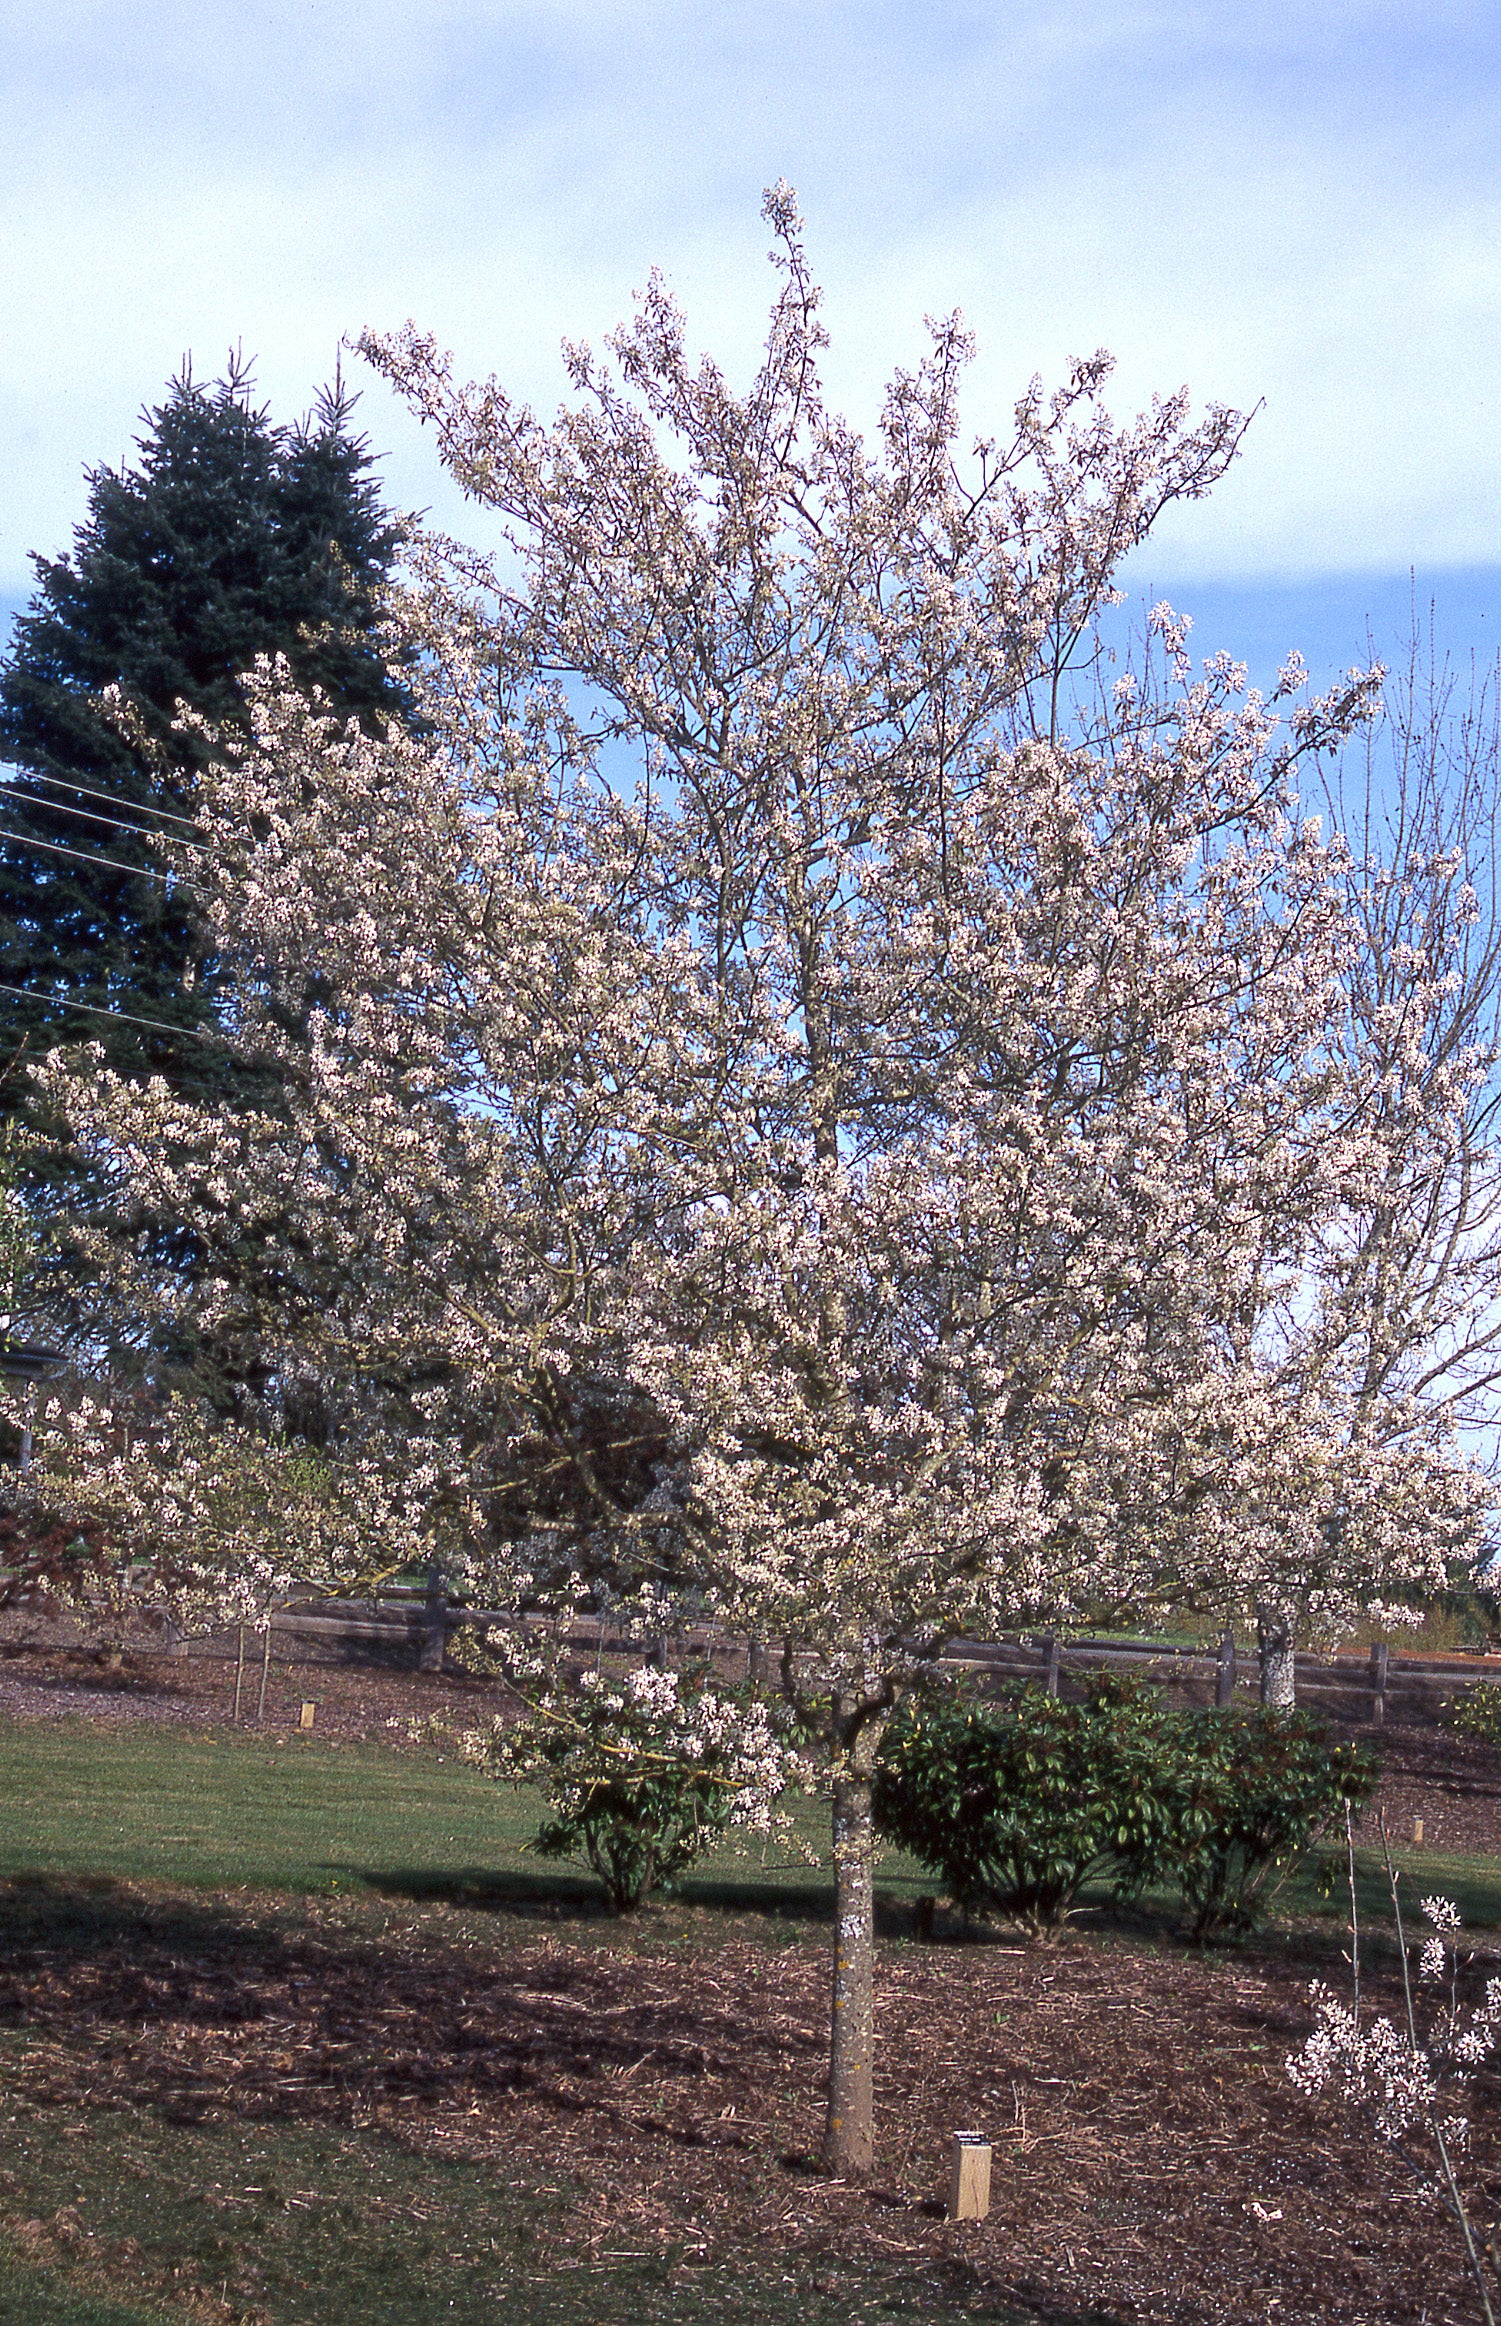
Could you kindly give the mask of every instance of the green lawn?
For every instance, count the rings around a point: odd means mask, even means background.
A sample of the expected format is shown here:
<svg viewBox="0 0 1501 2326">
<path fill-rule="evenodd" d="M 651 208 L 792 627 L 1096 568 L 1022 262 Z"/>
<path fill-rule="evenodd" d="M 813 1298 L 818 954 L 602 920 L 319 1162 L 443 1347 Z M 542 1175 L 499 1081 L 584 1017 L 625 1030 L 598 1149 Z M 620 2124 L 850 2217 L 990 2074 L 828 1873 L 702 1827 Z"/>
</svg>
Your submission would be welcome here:
<svg viewBox="0 0 1501 2326">
<path fill-rule="evenodd" d="M 0 1726 L 0 1880 L 31 1876 L 154 1881 L 220 1890 L 241 1887 L 297 1894 L 338 1892 L 470 1907 L 591 1914 L 599 1894 L 587 1872 L 542 1864 L 524 1849 L 541 1816 L 538 1796 L 497 1784 L 455 1759 L 376 1745 L 348 1747 L 300 1737 L 285 1743 L 147 1727 L 117 1729 L 63 1720 Z M 826 1809 L 810 1801 L 797 1808 L 798 1834 L 824 1862 L 810 1867 L 785 1842 L 726 1844 L 682 1888 L 686 1903 L 821 1923 L 831 1911 Z M 1455 1899 L 1471 1928 L 1501 1927 L 1501 1862 L 1404 1848 L 1395 1854 L 1408 1900 L 1439 1890 Z M 1343 1863 L 1326 1860 L 1297 1874 L 1279 1894 L 1278 1911 L 1339 1917 L 1345 1912 Z M 881 1861 L 878 1890 L 897 1910 L 936 1885 L 913 1861 L 892 1852 Z M 1385 1881 L 1376 1852 L 1358 1852 L 1362 1915 L 1390 1919 Z"/>
<path fill-rule="evenodd" d="M 147 1728 L 102 1730 L 84 1722 L 60 1721 L 0 1728 L 0 1875 L 50 1873 L 304 1892 L 425 1876 L 523 1870 L 522 1844 L 535 1825 L 536 1807 L 462 1765 L 417 1753 L 303 1740 L 284 1743 Z"/>
<path fill-rule="evenodd" d="M 588 1873 L 541 1864 L 524 1846 L 542 1819 L 540 1797 L 496 1783 L 456 1759 L 374 1745 L 348 1747 L 300 1737 L 286 1743 L 146 1727 L 102 1730 L 84 1721 L 0 1725 L 0 1880 L 35 1875 L 161 1881 L 181 1885 L 305 1893 L 355 1892 L 430 1902 L 588 1911 L 600 1896 Z M 798 1834 L 824 1861 L 811 1867 L 786 1840 L 726 1842 L 682 1888 L 688 1902 L 823 1921 L 831 1910 L 826 1807 L 810 1801 L 796 1808 Z M 914 1862 L 894 1855 L 881 1865 L 881 1891 L 899 1902 L 933 1886 Z"/>
</svg>

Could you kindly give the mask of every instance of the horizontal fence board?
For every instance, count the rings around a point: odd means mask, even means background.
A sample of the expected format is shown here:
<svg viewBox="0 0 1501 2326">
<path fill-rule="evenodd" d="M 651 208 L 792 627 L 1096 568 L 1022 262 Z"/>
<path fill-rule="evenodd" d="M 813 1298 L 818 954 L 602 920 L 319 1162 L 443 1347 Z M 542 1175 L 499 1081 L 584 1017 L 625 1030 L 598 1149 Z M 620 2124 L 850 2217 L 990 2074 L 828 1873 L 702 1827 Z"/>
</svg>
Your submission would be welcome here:
<svg viewBox="0 0 1501 2326">
<path fill-rule="evenodd" d="M 358 1602 L 310 1598 L 294 1601 L 271 1617 L 272 1634 L 294 1655 L 297 1649 L 400 1654 L 436 1668 L 446 1642 L 460 1629 L 515 1626 L 519 1619 L 505 1610 L 472 1607 L 434 1597 L 428 1588 L 399 1586 Z M 1085 1636 L 1057 1641 L 1058 1684 L 1073 1695 L 1088 1676 L 1112 1670 L 1138 1675 L 1194 1701 L 1214 1701 L 1220 1674 L 1219 1646 Z M 1480 1681 L 1501 1682 L 1501 1654 L 1455 1654 L 1426 1658 L 1389 1651 L 1380 1703 L 1385 1722 L 1430 1725 L 1455 1693 Z M 1322 1657 L 1301 1651 L 1295 1659 L 1297 1702 L 1349 1725 L 1370 1724 L 1377 1715 L 1375 1675 L 1369 1653 Z M 995 1685 L 1047 1679 L 1049 1647 L 1046 1634 L 1022 1634 L 994 1640 L 960 1639 L 947 1644 L 940 1657 L 943 1667 Z M 647 1652 L 652 1643 L 609 1624 L 580 1618 L 559 1636 L 577 1656 L 632 1658 Z M 701 1625 L 671 1637 L 675 1654 L 721 1663 L 744 1663 L 750 1645 L 743 1636 Z M 1258 1690 L 1255 1652 L 1236 1655 L 1234 1696 L 1242 1704 Z M 216 1655 L 233 1651 L 233 1632 L 193 1643 L 194 1652 Z"/>
</svg>

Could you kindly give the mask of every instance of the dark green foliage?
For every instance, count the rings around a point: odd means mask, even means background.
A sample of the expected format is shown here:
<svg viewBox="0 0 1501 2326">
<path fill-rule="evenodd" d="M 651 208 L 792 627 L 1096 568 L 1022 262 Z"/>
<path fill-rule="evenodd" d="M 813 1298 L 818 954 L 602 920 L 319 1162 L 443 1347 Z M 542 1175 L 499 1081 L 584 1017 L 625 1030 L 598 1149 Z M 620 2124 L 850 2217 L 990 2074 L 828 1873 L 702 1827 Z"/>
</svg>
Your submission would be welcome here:
<svg viewBox="0 0 1501 2326">
<path fill-rule="evenodd" d="M 669 1887 L 736 1824 L 769 1814 L 770 1796 L 786 1778 L 775 1774 L 775 1750 L 767 1731 L 754 1744 L 738 1741 L 729 1703 L 692 1677 L 680 1692 L 676 1680 L 640 1672 L 619 1683 L 591 1675 L 578 1687 L 553 1694 L 490 1742 L 489 1755 L 501 1774 L 540 1786 L 553 1811 L 530 1846 L 543 1859 L 583 1857 L 602 1884 L 614 1913 L 631 1914 L 654 1891 Z"/>
<path fill-rule="evenodd" d="M 1272 1876 L 1307 1850 L 1349 1803 L 1363 1802 L 1376 1780 L 1376 1763 L 1356 1747 L 1330 1747 L 1321 1724 L 1297 1713 L 1170 1712 L 1149 1691 L 1102 1684 L 1077 1706 L 1030 1691 L 1008 1704 L 914 1699 L 887 1731 L 874 1801 L 879 1830 L 933 1869 L 965 1912 L 996 1911 L 1042 1933 L 1063 1923 L 1087 1880 L 1110 1880 L 1120 1894 L 1163 1880 L 1180 1889 L 1196 1938 L 1253 1928 Z"/>
<path fill-rule="evenodd" d="M 529 1848 L 539 1857 L 552 1860 L 583 1859 L 602 1885 L 614 1914 L 632 1915 L 651 1894 L 667 1890 L 726 1832 L 729 1822 L 726 1796 L 707 1773 L 677 1770 L 601 1775 L 590 1787 L 570 1796 L 558 1815 L 543 1824 Z"/>
<path fill-rule="evenodd" d="M 1444 1724 L 1456 1733 L 1490 1745 L 1501 1745 L 1501 1683 L 1479 1682 L 1466 1688 L 1447 1703 L 1444 1709 Z"/>
<path fill-rule="evenodd" d="M 337 382 L 301 427 L 277 428 L 251 400 L 247 375 L 232 363 L 227 378 L 206 388 L 184 371 L 145 422 L 138 466 L 89 471 L 89 513 L 68 555 L 35 559 L 38 586 L 0 673 L 0 760 L 7 762 L 0 845 L 0 980 L 33 998 L 0 997 L 0 1116 L 25 1111 L 25 1081 L 14 1065 L 62 1040 L 96 1039 L 121 1072 L 159 1073 L 195 1096 L 217 1096 L 227 1067 L 190 1032 L 213 1017 L 221 980 L 188 883 L 163 884 L 143 832 L 161 827 L 188 838 L 205 745 L 171 729 L 179 700 L 232 732 L 244 719 L 238 678 L 260 653 L 286 653 L 301 684 L 324 688 L 339 710 L 367 721 L 403 708 L 375 649 L 376 591 L 390 570 L 399 538 L 369 474 L 370 454 L 350 429 L 352 400 Z M 152 749 L 129 745 L 101 712 L 96 697 L 113 685 L 135 706 Z M 68 1001 L 159 1021 L 181 1034 L 84 1014 Z"/>
<path fill-rule="evenodd" d="M 1249 1714 L 1210 1712 L 1178 1716 L 1170 1799 L 1170 1844 L 1165 1865 L 1183 1896 L 1196 1938 L 1249 1931 L 1255 1924 L 1271 1877 L 1304 1853 L 1343 1814 L 1346 1803 L 1357 1808 L 1371 1793 L 1379 1771 L 1372 1756 L 1355 1745 L 1330 1746 L 1324 1725 L 1310 1715 L 1264 1708 Z"/>
<path fill-rule="evenodd" d="M 1168 1755 L 1164 1715 L 1148 1692 L 1101 1685 L 1083 1705 L 1029 1691 L 1006 1707 L 951 1700 L 911 1701 L 888 1728 L 874 1789 L 878 1829 L 939 1873 L 954 1900 L 968 1913 L 996 1910 L 1041 1933 L 1065 1921 L 1084 1883 L 1129 1867 L 1133 1880 L 1145 1879 L 1168 1844 Z"/>
</svg>

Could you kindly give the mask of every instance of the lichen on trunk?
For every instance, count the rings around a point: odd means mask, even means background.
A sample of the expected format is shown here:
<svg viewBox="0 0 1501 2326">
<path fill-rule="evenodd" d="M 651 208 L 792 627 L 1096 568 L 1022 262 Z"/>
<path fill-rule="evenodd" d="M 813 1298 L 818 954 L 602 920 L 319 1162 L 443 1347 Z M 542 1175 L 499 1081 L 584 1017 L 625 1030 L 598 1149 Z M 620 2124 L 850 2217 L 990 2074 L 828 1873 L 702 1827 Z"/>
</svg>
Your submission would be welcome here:
<svg viewBox="0 0 1501 2326">
<path fill-rule="evenodd" d="M 836 1909 L 829 2086 L 823 2158 L 828 2173 L 840 2178 L 861 2178 L 870 2172 L 874 2156 L 873 2073 L 874 1845 L 871 1784 L 867 1775 L 838 1779 L 833 1793 L 833 1845 Z"/>
</svg>

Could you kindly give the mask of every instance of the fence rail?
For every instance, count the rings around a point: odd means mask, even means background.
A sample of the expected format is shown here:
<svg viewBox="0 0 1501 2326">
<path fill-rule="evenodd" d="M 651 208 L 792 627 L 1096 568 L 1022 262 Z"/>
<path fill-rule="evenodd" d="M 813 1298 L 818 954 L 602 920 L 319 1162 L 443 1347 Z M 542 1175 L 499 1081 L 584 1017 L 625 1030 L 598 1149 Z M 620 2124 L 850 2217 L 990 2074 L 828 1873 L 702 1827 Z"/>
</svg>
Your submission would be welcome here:
<svg viewBox="0 0 1501 2326">
<path fill-rule="evenodd" d="M 1033 1635 L 953 1642 L 943 1651 L 942 1663 L 998 1685 L 1031 1679 L 1058 1693 L 1075 1696 L 1093 1673 L 1109 1670 L 1138 1674 L 1191 1701 L 1243 1702 L 1258 1686 L 1257 1662 L 1225 1641 L 1210 1647 L 1104 1637 Z M 1379 1645 L 1368 1654 L 1327 1656 L 1299 1653 L 1295 1659 L 1297 1701 L 1346 1725 L 1433 1725 L 1455 1692 L 1484 1680 L 1501 1681 L 1501 1655 L 1414 1656 Z M 448 1600 L 436 1580 L 428 1588 L 393 1588 L 366 1602 L 310 1600 L 289 1606 L 272 1617 L 272 1633 L 289 1648 L 297 1640 L 307 1648 L 397 1656 L 431 1670 L 441 1669 L 448 1642 L 459 1628 L 504 1624 L 512 1619 L 502 1610 L 475 1608 Z M 740 1673 L 752 1651 L 746 1638 L 705 1626 L 674 1637 L 674 1652 Z M 644 1644 L 616 1626 L 579 1618 L 565 1637 L 579 1655 L 639 1656 Z"/>
</svg>

